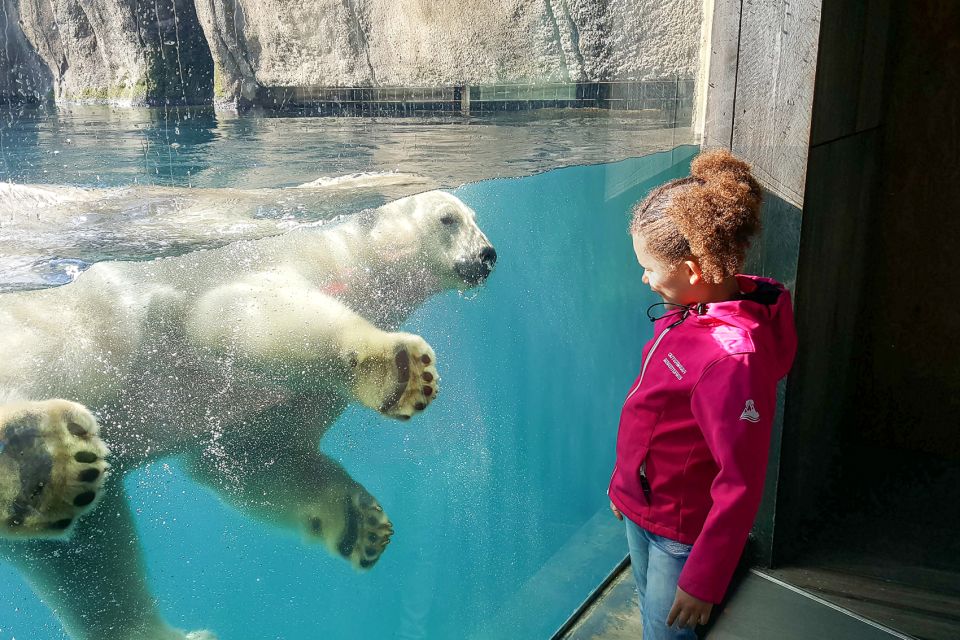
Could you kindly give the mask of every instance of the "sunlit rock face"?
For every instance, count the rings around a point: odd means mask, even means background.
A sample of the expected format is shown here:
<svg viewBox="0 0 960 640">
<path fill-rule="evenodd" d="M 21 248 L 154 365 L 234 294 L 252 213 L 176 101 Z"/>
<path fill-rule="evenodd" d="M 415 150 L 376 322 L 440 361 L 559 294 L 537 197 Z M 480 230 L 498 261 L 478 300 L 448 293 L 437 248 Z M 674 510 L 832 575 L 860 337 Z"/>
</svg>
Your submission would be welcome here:
<svg viewBox="0 0 960 640">
<path fill-rule="evenodd" d="M 218 73 L 218 97 L 225 99 L 252 99 L 258 86 L 425 86 L 511 82 L 638 80 L 676 75 L 693 76 L 697 67 L 702 4 L 695 0 L 454 0 L 439 2 L 435 0 L 197 0 L 197 12 L 212 49 Z"/>
<path fill-rule="evenodd" d="M 29 42 L 47 68 L 55 97 L 61 101 L 102 101 L 131 104 L 205 103 L 215 95 L 222 102 L 255 102 L 261 88 L 284 86 L 431 86 L 520 82 L 634 80 L 694 75 L 698 64 L 701 0 L 346 0 L 51 0 L 42 2 L 19 2 L 22 30 L 14 23 L 12 42 Z M 0 58 L 0 76 L 7 74 L 12 63 Z M 18 59 L 30 58 L 29 48 L 13 43 L 26 51 Z M 18 0 L 0 0 L 12 7 Z"/>
<path fill-rule="evenodd" d="M 106 102 L 131 105 L 201 103 L 212 97 L 212 63 L 207 45 L 198 26 L 192 0 L 50 0 L 43 2 L 20 2 L 21 29 L 51 73 L 54 96 L 58 101 L 77 102 Z"/>
<path fill-rule="evenodd" d="M 23 100 L 37 100 L 46 96 L 52 85 L 52 78 L 48 69 L 24 35 L 20 25 L 19 1 L 15 0 L 0 0 L 0 62 L 0 103 L 8 99 Z"/>
</svg>

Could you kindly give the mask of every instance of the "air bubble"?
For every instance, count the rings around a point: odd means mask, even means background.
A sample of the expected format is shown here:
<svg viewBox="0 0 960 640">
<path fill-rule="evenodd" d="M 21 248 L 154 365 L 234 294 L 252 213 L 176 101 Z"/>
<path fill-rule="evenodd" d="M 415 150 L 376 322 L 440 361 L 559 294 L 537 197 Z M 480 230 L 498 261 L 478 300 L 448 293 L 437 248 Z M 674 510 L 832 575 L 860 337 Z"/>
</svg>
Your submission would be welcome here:
<svg viewBox="0 0 960 640">
<path fill-rule="evenodd" d="M 468 290 L 458 290 L 459 297 L 465 300 L 470 301 L 475 299 L 479 295 L 479 291 L 475 289 L 470 289 Z"/>
</svg>

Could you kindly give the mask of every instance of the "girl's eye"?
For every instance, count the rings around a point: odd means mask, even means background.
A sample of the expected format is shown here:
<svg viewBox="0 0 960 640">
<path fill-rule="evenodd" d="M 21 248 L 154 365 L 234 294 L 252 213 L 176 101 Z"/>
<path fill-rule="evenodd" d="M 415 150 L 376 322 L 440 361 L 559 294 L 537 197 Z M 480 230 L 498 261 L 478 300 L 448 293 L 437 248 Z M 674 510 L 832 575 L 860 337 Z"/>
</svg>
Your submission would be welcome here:
<svg viewBox="0 0 960 640">
<path fill-rule="evenodd" d="M 452 215 L 448 214 L 441 217 L 440 222 L 444 225 L 448 226 L 452 225 L 456 223 L 456 217 Z"/>
</svg>

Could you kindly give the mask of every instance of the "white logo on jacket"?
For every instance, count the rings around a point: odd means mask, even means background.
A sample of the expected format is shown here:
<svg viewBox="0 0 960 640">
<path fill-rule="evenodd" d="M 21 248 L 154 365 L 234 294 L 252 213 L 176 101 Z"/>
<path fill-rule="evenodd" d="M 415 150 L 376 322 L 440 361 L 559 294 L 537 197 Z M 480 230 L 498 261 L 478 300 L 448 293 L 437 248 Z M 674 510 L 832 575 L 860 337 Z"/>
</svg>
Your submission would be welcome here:
<svg viewBox="0 0 960 640">
<path fill-rule="evenodd" d="M 687 373 L 686 369 L 680 362 L 672 352 L 668 354 L 668 358 L 664 358 L 663 362 L 674 376 L 679 380 L 683 380 L 683 374 Z"/>
<path fill-rule="evenodd" d="M 746 402 L 745 407 L 740 417 L 741 420 L 746 420 L 755 423 L 760 420 L 760 415 L 756 408 L 753 400 L 749 398 Z"/>
</svg>

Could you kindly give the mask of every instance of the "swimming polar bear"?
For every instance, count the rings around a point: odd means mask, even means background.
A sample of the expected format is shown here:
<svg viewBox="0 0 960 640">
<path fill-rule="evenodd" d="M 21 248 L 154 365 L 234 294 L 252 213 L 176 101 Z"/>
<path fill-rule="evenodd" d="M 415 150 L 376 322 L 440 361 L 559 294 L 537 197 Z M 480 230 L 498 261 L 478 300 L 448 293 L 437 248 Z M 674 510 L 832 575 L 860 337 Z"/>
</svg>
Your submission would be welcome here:
<svg viewBox="0 0 960 640">
<path fill-rule="evenodd" d="M 153 185 L 131 185 L 120 187 L 81 187 L 0 182 L 0 290 L 34 288 L 69 281 L 69 276 L 95 260 L 116 259 L 131 255 L 143 257 L 182 254 L 192 250 L 216 248 L 233 242 L 275 235 L 297 227 L 322 225 L 341 215 L 375 207 L 392 200 L 439 187 L 438 182 L 416 174 L 396 172 L 371 172 L 320 178 L 291 188 L 187 188 Z"/>
<path fill-rule="evenodd" d="M 432 293 L 482 284 L 496 263 L 496 253 L 467 206 L 451 194 L 435 191 L 405 198 L 327 228 L 294 230 L 282 235 L 148 262 L 107 262 L 95 264 L 72 283 L 56 289 L 0 294 L 0 554 L 18 567 L 76 640 L 174 640 L 212 638 L 207 632 L 181 633 L 163 621 L 146 586 L 135 531 L 118 476 L 159 456 L 181 455 L 194 479 L 216 491 L 227 502 L 255 518 L 299 530 L 362 570 L 374 565 L 389 542 L 394 529 L 377 501 L 338 464 L 318 451 L 317 441 L 350 402 L 357 401 L 387 416 L 405 420 L 425 409 L 437 395 L 436 356 L 421 337 L 393 330 Z"/>
</svg>

